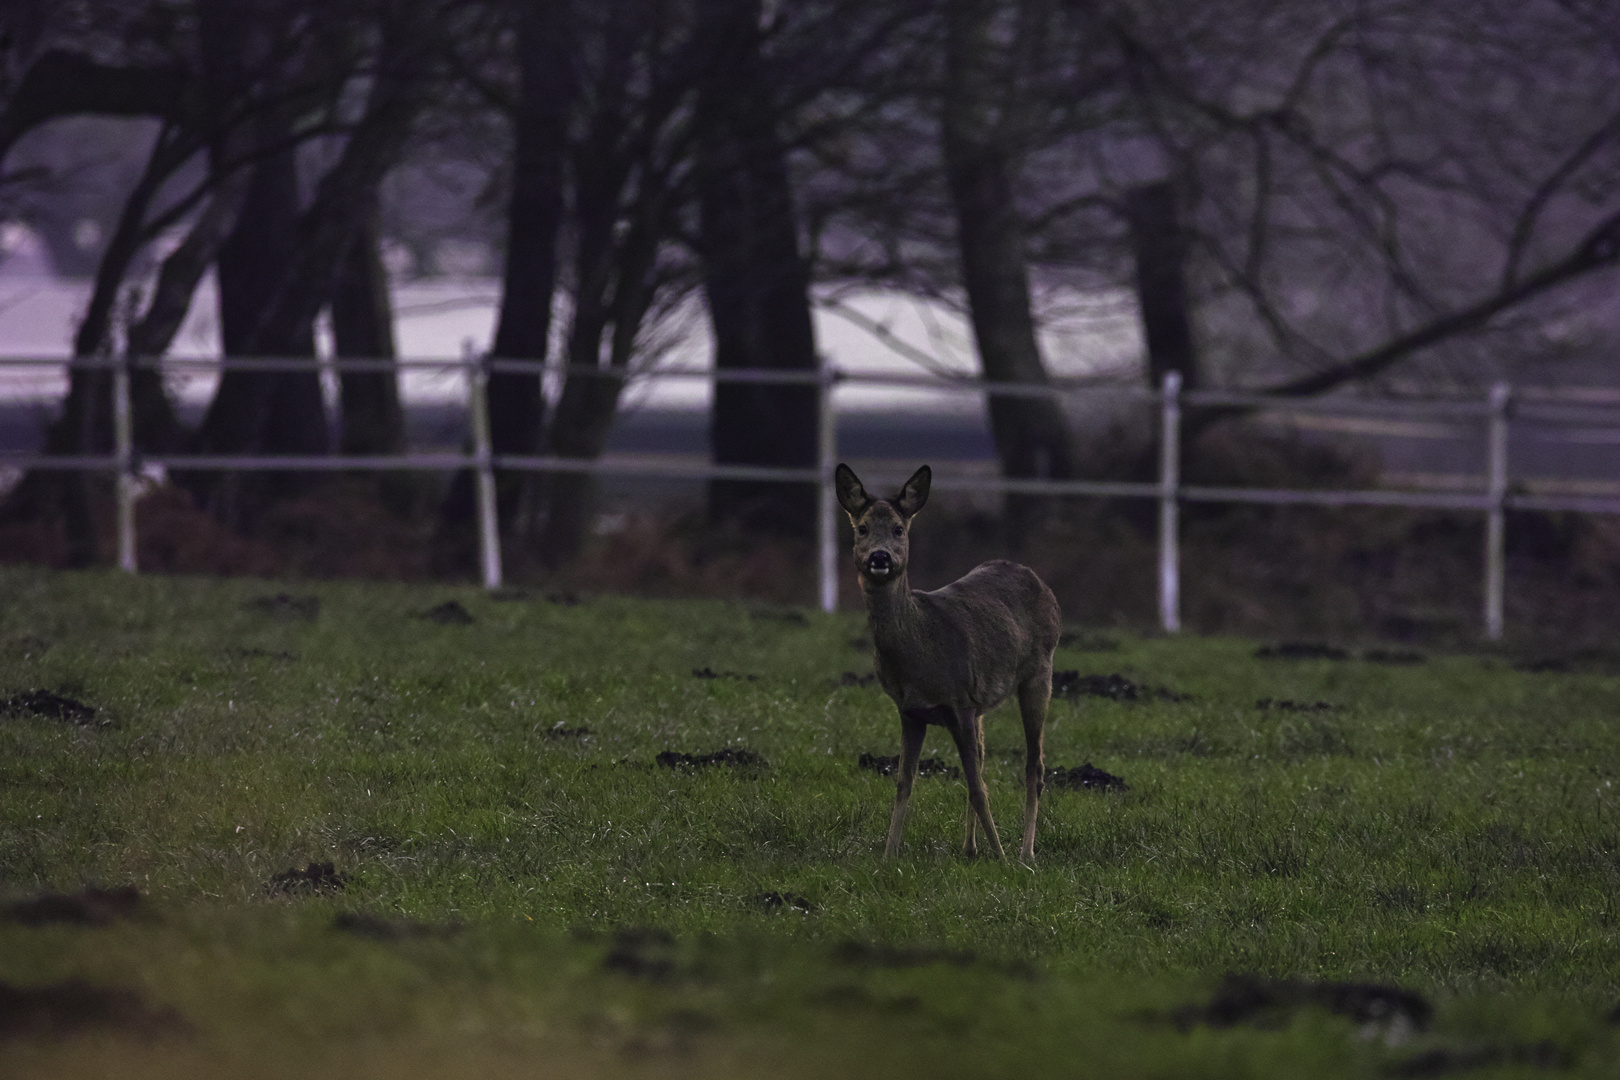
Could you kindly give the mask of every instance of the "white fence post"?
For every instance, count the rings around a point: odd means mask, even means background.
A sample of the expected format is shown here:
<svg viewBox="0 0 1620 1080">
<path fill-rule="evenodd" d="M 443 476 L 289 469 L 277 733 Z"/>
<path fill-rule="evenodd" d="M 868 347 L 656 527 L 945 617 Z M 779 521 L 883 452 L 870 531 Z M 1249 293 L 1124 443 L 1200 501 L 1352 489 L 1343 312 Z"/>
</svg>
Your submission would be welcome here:
<svg viewBox="0 0 1620 1080">
<path fill-rule="evenodd" d="M 130 357 L 119 358 L 113 369 L 113 410 L 116 464 L 116 504 L 119 566 L 127 573 L 137 572 L 135 524 L 135 479 L 133 473 L 134 455 L 130 381 Z"/>
<path fill-rule="evenodd" d="M 1164 630 L 1171 633 L 1179 631 L 1179 585 L 1178 506 L 1180 444 L 1180 408 L 1179 397 L 1182 381 L 1181 372 L 1172 370 L 1164 375 L 1162 394 L 1161 435 L 1159 570 L 1159 592 L 1161 624 Z"/>
<path fill-rule="evenodd" d="M 468 383 L 468 404 L 474 444 L 477 512 L 483 582 L 485 588 L 492 591 L 502 584 L 502 573 L 495 486 L 492 464 L 493 451 L 487 400 L 488 362 L 476 354 L 472 342 L 464 342 L 463 357 Z"/>
<path fill-rule="evenodd" d="M 1501 640 L 1504 628 L 1505 558 L 1505 504 L 1507 491 L 1508 429 L 1511 388 L 1506 382 L 1496 382 L 1490 390 L 1490 410 L 1487 437 L 1487 482 L 1488 510 L 1485 552 L 1484 613 L 1486 637 L 1492 641 Z"/>
<path fill-rule="evenodd" d="M 837 421 L 832 402 L 832 391 L 836 373 L 829 358 L 822 354 L 819 365 L 818 400 L 818 468 L 819 472 L 818 507 L 819 596 L 821 609 L 829 614 L 836 610 L 838 597 L 837 507 L 834 477 L 837 460 Z"/>
</svg>

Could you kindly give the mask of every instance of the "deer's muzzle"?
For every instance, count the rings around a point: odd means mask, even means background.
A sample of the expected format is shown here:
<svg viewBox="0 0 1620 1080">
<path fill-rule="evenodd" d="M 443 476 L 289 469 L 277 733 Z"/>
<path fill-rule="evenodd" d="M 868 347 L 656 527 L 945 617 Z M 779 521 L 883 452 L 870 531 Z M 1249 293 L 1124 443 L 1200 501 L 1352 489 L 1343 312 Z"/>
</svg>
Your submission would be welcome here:
<svg viewBox="0 0 1620 1080">
<path fill-rule="evenodd" d="M 868 557 L 866 568 L 870 576 L 881 579 L 890 575 L 894 570 L 894 562 L 892 556 L 887 551 L 880 550 L 872 552 Z"/>
</svg>

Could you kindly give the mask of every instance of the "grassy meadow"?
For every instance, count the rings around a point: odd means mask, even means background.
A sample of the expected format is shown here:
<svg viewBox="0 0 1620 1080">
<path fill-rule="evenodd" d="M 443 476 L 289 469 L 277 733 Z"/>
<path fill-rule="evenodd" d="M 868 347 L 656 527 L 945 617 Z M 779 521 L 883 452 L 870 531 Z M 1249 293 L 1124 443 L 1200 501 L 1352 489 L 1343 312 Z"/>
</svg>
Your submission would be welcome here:
<svg viewBox="0 0 1620 1080">
<path fill-rule="evenodd" d="M 1086 675 L 1120 674 L 1141 689 L 1134 700 L 1054 698 L 1048 724 L 1048 766 L 1092 764 L 1127 781 L 1129 791 L 1047 789 L 1033 867 L 960 857 L 964 788 L 950 776 L 919 779 L 902 859 L 879 859 L 894 783 L 857 760 L 898 750 L 898 720 L 870 673 L 863 616 L 719 602 L 484 593 L 447 586 L 142 577 L 0 566 L 0 908 L 45 894 L 132 883 L 142 896 L 132 913 L 100 925 L 0 916 L 0 1076 L 1096 1076 L 1125 1077 L 1620 1076 L 1620 666 L 1589 655 L 1570 664 L 1517 665 L 1508 653 L 1265 659 L 1249 639 L 1144 637 L 1076 628 L 1056 665 Z M 1432 1023 L 1379 1022 L 1285 1004 L 1230 1025 L 1203 1011 L 1227 974 L 1399 985 L 1433 1005 Z M 987 721 L 990 803 L 1009 847 L 1021 826 L 1022 734 L 1010 705 Z M 53 1027 L 7 1016 L 7 992 L 68 984 L 119 993 L 112 1019 Z M 657 756 L 723 752 L 720 764 L 667 767 Z M 948 738 L 933 730 L 924 754 L 955 764 Z M 52 715 L 61 698 L 94 708 L 94 715 Z"/>
</svg>

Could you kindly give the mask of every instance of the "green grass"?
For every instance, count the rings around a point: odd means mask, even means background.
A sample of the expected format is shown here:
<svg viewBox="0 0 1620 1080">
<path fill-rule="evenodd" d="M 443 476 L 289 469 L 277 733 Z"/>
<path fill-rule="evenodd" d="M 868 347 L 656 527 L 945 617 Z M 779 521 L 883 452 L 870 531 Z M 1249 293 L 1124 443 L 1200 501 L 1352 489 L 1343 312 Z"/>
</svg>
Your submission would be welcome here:
<svg viewBox="0 0 1620 1080">
<path fill-rule="evenodd" d="M 1053 701 L 1047 764 L 1093 763 L 1130 781 L 1129 793 L 1047 792 L 1033 868 L 959 856 L 964 791 L 956 780 L 919 780 L 902 859 L 879 859 L 893 782 L 855 767 L 860 752 L 895 753 L 899 724 L 879 689 L 837 685 L 840 672 L 870 670 L 862 619 L 699 601 L 498 602 L 469 589 L 342 583 L 284 585 L 0 568 L 0 699 L 41 688 L 97 705 L 99 725 L 0 716 L 0 899 L 133 881 L 151 901 L 143 917 L 101 929 L 0 925 L 0 980 L 30 986 L 70 977 L 134 989 L 185 1017 L 189 1034 L 136 1043 L 114 1033 L 70 1040 L 0 1039 L 0 1075 L 84 1075 L 119 1060 L 123 1074 L 382 1075 L 843 1075 L 1372 1076 L 1433 1048 L 1497 1065 L 1468 1073 L 1620 1075 L 1620 1029 L 1603 1021 L 1620 992 L 1620 680 L 1601 674 L 1525 674 L 1491 655 L 1437 656 L 1418 666 L 1256 660 L 1249 640 L 1121 638 L 1117 652 L 1059 652 L 1058 665 L 1176 689 L 1191 701 Z M 1400 983 L 1437 1003 L 1434 1031 L 1407 1041 L 1307 1009 L 1288 1023 L 1182 1030 L 1170 1018 L 1229 972 Z M 988 721 L 990 800 L 1007 843 L 1020 829 L 1022 738 L 1007 708 Z M 350 876 L 343 893 L 294 899 L 266 894 L 272 874 L 325 859 Z M 705 753 L 733 745 L 760 753 L 768 767 L 679 773 L 652 764 L 660 750 Z M 381 943 L 331 929 L 345 910 L 423 922 L 433 932 Z M 625 927 L 662 928 L 640 976 L 603 966 Z M 282 590 L 321 598 L 318 618 L 279 617 L 249 603 Z M 418 615 L 453 597 L 476 617 L 473 625 L 439 625 Z M 1263 697 L 1335 705 L 1309 714 L 1256 708 Z M 809 913 L 760 903 L 770 891 L 807 898 Z M 590 728 L 586 737 L 550 737 L 556 726 Z M 924 752 L 955 756 L 937 731 Z M 754 677 L 694 679 L 694 668 Z"/>
</svg>

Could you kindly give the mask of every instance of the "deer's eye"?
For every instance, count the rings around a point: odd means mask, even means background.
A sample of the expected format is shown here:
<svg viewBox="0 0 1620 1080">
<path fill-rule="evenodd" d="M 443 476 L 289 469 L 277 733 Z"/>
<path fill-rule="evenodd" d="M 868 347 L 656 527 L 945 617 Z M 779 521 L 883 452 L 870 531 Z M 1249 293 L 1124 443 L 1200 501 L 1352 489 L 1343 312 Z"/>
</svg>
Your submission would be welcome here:
<svg viewBox="0 0 1620 1080">
<path fill-rule="evenodd" d="M 868 526 L 863 524 L 857 526 L 857 533 L 862 536 L 867 535 L 869 531 Z"/>
<path fill-rule="evenodd" d="M 904 535 L 904 529 L 900 526 L 894 526 L 893 533 L 894 537 L 899 538 Z"/>
</svg>

